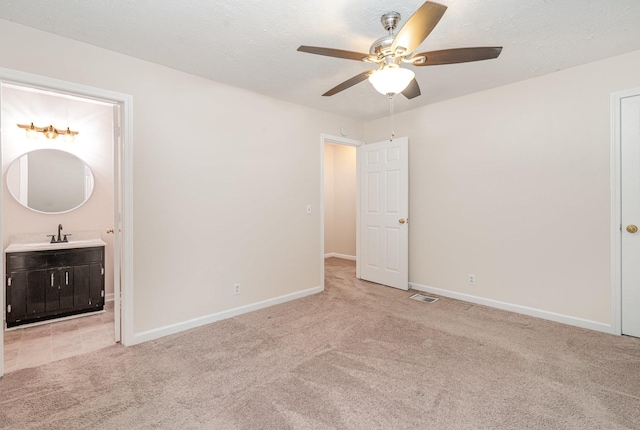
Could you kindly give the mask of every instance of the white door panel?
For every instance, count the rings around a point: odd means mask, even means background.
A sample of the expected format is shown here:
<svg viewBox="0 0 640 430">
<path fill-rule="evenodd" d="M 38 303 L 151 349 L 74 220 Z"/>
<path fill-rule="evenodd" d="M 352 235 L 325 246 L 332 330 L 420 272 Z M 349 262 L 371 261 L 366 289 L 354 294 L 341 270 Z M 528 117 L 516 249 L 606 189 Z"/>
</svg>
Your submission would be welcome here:
<svg viewBox="0 0 640 430">
<path fill-rule="evenodd" d="M 640 338 L 640 232 L 633 232 L 633 226 L 640 228 L 640 96 L 634 96 L 621 99 L 621 144 L 622 206 L 621 210 L 622 216 L 622 239 L 621 260 L 622 272 L 621 277 L 622 285 L 621 306 L 622 314 L 622 333 Z"/>
<path fill-rule="evenodd" d="M 360 249 L 364 251 L 360 271 L 360 278 L 404 290 L 408 290 L 408 225 L 405 221 L 408 217 L 408 138 L 399 138 L 393 141 L 386 141 L 362 146 L 357 149 L 358 161 L 361 167 L 360 206 Z"/>
</svg>

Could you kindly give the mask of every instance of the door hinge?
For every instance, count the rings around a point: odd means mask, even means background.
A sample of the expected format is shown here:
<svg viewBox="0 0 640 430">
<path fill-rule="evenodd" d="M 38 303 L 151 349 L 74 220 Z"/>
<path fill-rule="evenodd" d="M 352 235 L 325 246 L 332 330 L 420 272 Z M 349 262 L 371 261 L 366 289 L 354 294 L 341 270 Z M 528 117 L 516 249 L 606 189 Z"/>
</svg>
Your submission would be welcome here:
<svg viewBox="0 0 640 430">
<path fill-rule="evenodd" d="M 7 280 L 7 287 L 11 287 L 12 280 L 11 277 L 8 277 Z"/>
<path fill-rule="evenodd" d="M 11 306 L 10 303 L 7 307 L 7 313 L 11 313 Z"/>
</svg>

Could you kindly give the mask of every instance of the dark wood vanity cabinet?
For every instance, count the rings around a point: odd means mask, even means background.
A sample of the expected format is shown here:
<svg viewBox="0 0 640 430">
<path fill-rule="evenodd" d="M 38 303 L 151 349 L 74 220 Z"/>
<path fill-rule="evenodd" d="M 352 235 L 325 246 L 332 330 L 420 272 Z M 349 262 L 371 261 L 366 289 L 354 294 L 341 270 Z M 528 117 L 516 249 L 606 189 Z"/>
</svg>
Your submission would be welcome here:
<svg viewBox="0 0 640 430">
<path fill-rule="evenodd" d="M 6 253 L 6 271 L 7 275 L 6 290 L 6 319 L 8 327 L 104 309 L 104 247 L 82 248 Z"/>
</svg>

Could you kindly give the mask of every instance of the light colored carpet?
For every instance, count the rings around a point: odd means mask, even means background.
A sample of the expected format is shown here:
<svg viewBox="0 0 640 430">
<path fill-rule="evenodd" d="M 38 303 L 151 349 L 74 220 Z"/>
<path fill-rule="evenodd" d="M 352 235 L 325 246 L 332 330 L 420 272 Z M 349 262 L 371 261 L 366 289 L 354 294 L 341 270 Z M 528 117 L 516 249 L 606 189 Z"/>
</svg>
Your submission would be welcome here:
<svg viewBox="0 0 640 430">
<path fill-rule="evenodd" d="M 430 305 L 409 299 L 410 293 L 355 280 L 353 261 L 328 259 L 326 292 L 129 348 L 116 345 L 97 352 L 7 374 L 0 382 L 0 428 L 23 429 L 462 429 L 640 429 L 640 339 L 612 336 L 444 298 Z"/>
</svg>

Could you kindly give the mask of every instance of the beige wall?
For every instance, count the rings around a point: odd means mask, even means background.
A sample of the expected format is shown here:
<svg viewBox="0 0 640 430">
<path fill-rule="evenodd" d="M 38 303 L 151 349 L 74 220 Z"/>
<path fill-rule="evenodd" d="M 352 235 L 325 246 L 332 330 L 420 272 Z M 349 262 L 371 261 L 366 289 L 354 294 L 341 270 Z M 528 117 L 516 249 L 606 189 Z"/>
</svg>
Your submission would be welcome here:
<svg viewBox="0 0 640 430">
<path fill-rule="evenodd" d="M 341 256 L 356 257 L 356 148 L 352 146 L 326 143 L 324 147 L 325 151 L 324 183 L 325 187 L 325 254 L 337 254 Z"/>
<path fill-rule="evenodd" d="M 363 137 L 363 124 L 348 119 L 270 98 L 88 45 L 0 20 L 0 66 L 130 94 L 134 100 L 134 156 L 134 332 L 140 333 L 322 285 L 320 269 L 320 181 L 318 140 L 321 133 L 337 134 L 341 127 L 347 127 L 356 139 Z M 233 296 L 233 285 L 241 283 L 241 294 Z M 45 61 L 47 53 L 55 53 L 55 61 Z M 306 204 L 312 204 L 313 214 L 306 215 Z M 41 56 L 27 55 L 32 52 L 46 53 Z"/>
<path fill-rule="evenodd" d="M 396 116 L 396 134 L 410 136 L 410 282 L 602 323 L 610 323 L 610 93 L 640 86 L 640 55 L 639 51 L 625 55 L 429 106 Z M 382 140 L 388 135 L 388 119 L 367 123 L 366 141 Z M 467 274 L 476 274 L 477 285 L 467 285 Z"/>
<path fill-rule="evenodd" d="M 10 237 L 14 235 L 32 233 L 56 234 L 58 224 L 63 224 L 63 233 L 71 233 L 82 231 L 101 231 L 103 240 L 107 243 L 106 250 L 105 291 L 107 295 L 113 294 L 113 236 L 105 233 L 108 228 L 113 228 L 113 115 L 111 106 L 13 88 L 5 85 L 2 89 L 2 120 L 5 125 L 2 129 L 2 170 L 4 178 L 10 164 L 23 154 L 34 150 L 48 148 L 63 150 L 75 155 L 89 165 L 94 176 L 95 185 L 93 194 L 83 206 L 71 212 L 60 214 L 44 214 L 35 212 L 23 207 L 10 195 L 4 179 L 3 184 L 2 230 L 3 249 L 8 246 Z M 70 127 L 79 133 L 73 142 L 64 142 L 62 138 L 49 140 L 41 136 L 35 140 L 27 138 L 23 129 L 18 128 L 16 124 L 29 124 L 31 121 L 40 126 L 53 125 L 60 128 Z"/>
</svg>

